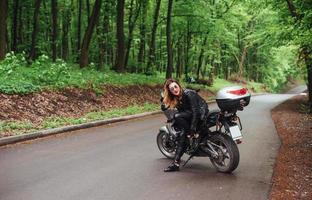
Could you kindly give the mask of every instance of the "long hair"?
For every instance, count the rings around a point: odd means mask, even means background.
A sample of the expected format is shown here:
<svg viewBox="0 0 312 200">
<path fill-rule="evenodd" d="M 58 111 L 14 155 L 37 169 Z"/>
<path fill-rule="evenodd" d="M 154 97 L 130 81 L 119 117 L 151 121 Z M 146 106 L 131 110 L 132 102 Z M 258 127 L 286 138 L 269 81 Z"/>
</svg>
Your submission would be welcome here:
<svg viewBox="0 0 312 200">
<path fill-rule="evenodd" d="M 175 108 L 182 96 L 183 90 L 180 84 L 175 80 L 171 78 L 170 78 L 168 79 L 167 79 L 164 85 L 163 92 L 164 90 L 164 97 L 163 101 L 165 105 L 171 109 Z M 169 86 L 171 83 L 176 83 L 180 88 L 180 94 L 177 96 L 173 95 L 170 91 Z"/>
</svg>

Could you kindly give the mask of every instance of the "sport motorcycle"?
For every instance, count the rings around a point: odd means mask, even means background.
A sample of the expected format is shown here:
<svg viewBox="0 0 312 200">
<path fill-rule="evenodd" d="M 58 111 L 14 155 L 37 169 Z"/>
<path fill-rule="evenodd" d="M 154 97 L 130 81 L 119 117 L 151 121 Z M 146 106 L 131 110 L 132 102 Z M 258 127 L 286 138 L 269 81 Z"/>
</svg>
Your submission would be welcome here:
<svg viewBox="0 0 312 200">
<path fill-rule="evenodd" d="M 239 86 L 234 86 L 230 87 L 226 87 L 218 91 L 216 97 L 216 101 L 219 109 L 209 111 L 207 119 L 201 123 L 200 129 L 196 134 L 188 135 L 186 153 L 189 157 L 184 163 L 184 167 L 188 161 L 194 157 L 208 157 L 217 171 L 225 173 L 230 173 L 236 169 L 239 163 L 240 158 L 238 146 L 236 145 L 242 143 L 242 124 L 237 112 L 242 110 L 249 104 L 251 95 L 246 88 Z M 159 133 L 157 135 L 157 145 L 161 153 L 166 157 L 170 159 L 174 159 L 181 131 L 175 125 L 174 115 L 178 111 L 174 109 L 172 110 L 162 107 L 162 109 L 167 118 L 167 123 L 159 129 Z"/>
</svg>

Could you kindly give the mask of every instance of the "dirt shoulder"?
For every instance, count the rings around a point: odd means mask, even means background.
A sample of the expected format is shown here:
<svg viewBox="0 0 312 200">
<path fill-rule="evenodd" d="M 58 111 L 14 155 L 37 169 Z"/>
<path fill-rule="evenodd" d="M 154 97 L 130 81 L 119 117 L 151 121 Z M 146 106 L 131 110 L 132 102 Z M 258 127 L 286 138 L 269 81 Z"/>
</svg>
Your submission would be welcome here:
<svg viewBox="0 0 312 200">
<path fill-rule="evenodd" d="M 304 199 L 308 200 L 312 199 L 312 123 L 312 115 L 303 112 L 306 110 L 304 105 L 307 100 L 306 96 L 297 96 L 272 109 L 272 116 L 278 133 L 281 140 L 281 145 L 274 170 L 272 181 L 272 188 L 269 199 L 272 200 L 285 200 Z"/>
</svg>

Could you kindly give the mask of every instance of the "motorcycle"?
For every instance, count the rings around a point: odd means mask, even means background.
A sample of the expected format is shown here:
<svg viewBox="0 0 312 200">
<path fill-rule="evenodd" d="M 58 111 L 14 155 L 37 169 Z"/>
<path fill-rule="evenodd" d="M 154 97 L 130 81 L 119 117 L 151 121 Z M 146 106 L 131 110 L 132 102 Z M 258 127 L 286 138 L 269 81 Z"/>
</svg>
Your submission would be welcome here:
<svg viewBox="0 0 312 200">
<path fill-rule="evenodd" d="M 251 96 L 247 89 L 239 86 L 233 86 L 231 87 L 226 87 L 217 92 L 216 101 L 219 108 L 218 110 L 210 110 L 206 121 L 202 122 L 201 127 L 197 134 L 187 137 L 187 143 L 186 154 L 190 156 L 185 162 L 183 166 L 187 164 L 189 160 L 195 157 L 208 157 L 217 171 L 225 173 L 230 173 L 236 169 L 239 163 L 240 156 L 237 144 L 242 143 L 242 123 L 236 111 L 241 111 L 249 104 Z M 161 153 L 166 157 L 170 159 L 174 159 L 180 133 L 179 128 L 175 126 L 174 114 L 178 111 L 176 110 L 169 110 L 162 107 L 162 109 L 167 118 L 167 124 L 161 127 L 157 136 L 157 145 Z M 215 130 L 211 130 L 214 126 Z"/>
</svg>

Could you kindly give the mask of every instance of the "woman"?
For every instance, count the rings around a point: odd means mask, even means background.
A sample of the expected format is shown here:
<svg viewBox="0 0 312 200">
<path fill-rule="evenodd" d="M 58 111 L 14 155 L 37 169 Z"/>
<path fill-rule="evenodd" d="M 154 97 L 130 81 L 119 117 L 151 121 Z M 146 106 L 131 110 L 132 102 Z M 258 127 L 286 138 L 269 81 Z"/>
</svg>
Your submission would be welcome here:
<svg viewBox="0 0 312 200">
<path fill-rule="evenodd" d="M 205 120 L 208 114 L 208 106 L 204 99 L 201 98 L 195 91 L 188 89 L 182 89 L 181 85 L 177 81 L 173 79 L 168 79 L 164 85 L 164 95 L 163 102 L 168 109 L 172 109 L 177 108 L 178 112 L 174 115 L 175 122 L 175 126 L 179 128 L 181 132 L 175 157 L 174 162 L 163 170 L 166 172 L 179 171 L 180 160 L 186 149 L 186 140 L 187 135 L 194 135 L 199 128 L 201 124 L 201 122 Z"/>
</svg>

